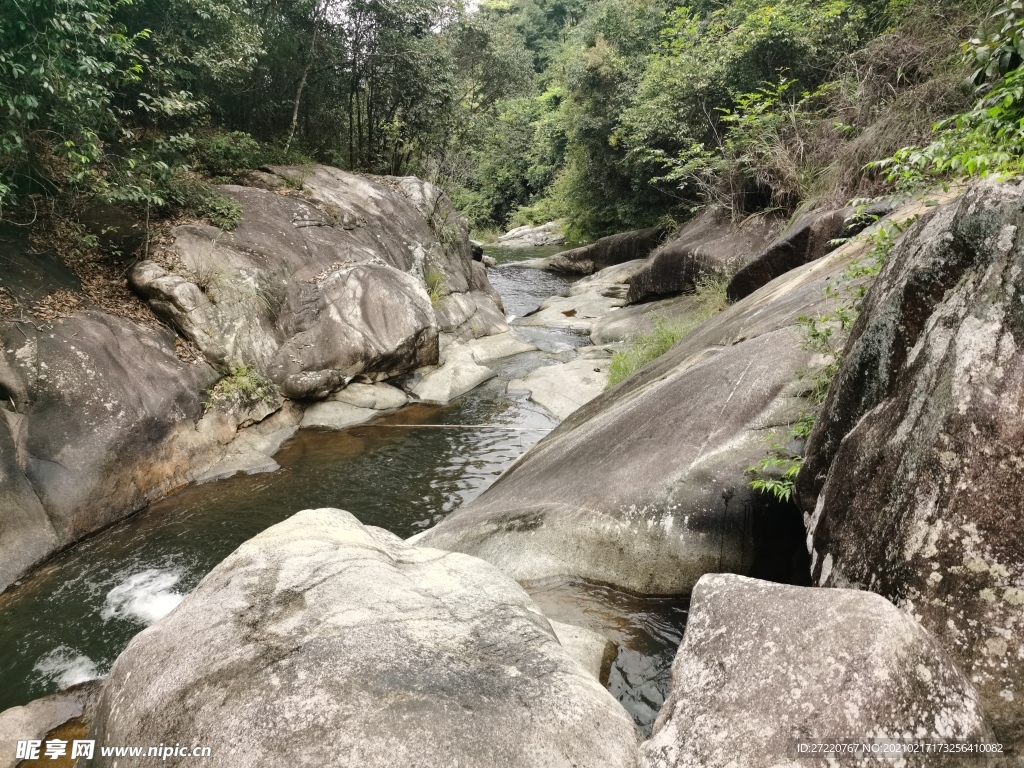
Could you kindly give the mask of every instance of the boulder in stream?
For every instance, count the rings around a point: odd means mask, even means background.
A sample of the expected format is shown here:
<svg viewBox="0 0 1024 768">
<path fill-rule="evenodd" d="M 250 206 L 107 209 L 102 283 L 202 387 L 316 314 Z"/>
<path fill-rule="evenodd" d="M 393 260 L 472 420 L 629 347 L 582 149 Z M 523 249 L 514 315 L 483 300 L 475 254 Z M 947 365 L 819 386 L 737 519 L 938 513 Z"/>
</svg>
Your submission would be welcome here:
<svg viewBox="0 0 1024 768">
<path fill-rule="evenodd" d="M 719 574 L 703 576 L 693 592 L 685 635 L 672 667 L 673 688 L 659 715 L 652 738 L 641 747 L 644 768 L 766 768 L 874 764 L 891 762 L 874 755 L 862 761 L 848 756 L 798 754 L 795 742 L 907 739 L 978 742 L 992 737 L 974 688 L 930 634 L 913 619 L 880 596 L 865 591 L 784 586 L 733 575 Z M 912 755 L 893 766 L 963 766 L 963 755 Z M 970 765 L 985 766 L 989 761 L 971 755 Z"/>
<path fill-rule="evenodd" d="M 223 424 L 216 434 L 198 431 L 195 424 L 204 416 L 203 392 L 219 377 L 209 365 L 184 363 L 175 354 L 174 336 L 164 329 L 97 311 L 84 311 L 40 327 L 16 321 L 0 322 L 0 500 L 0 591 L 29 567 L 53 552 L 145 506 L 149 501 L 187 482 L 204 460 L 217 461 L 234 432 L 233 424 Z"/>
<path fill-rule="evenodd" d="M 548 258 L 544 267 L 548 270 L 573 274 L 589 275 L 609 267 L 644 258 L 654 250 L 662 240 L 666 231 L 659 226 L 645 229 L 621 233 L 602 238 L 590 244 L 562 252 Z"/>
<path fill-rule="evenodd" d="M 90 736 L 105 744 L 160 744 L 188 738 L 213 749 L 203 763 L 214 768 L 340 765 L 367 768 L 412 764 L 424 768 L 458 765 L 536 768 L 632 768 L 637 765 L 638 734 L 631 720 L 614 698 L 563 648 L 551 626 L 520 586 L 488 563 L 464 555 L 411 546 L 381 529 L 365 527 L 345 511 L 325 509 L 302 512 L 252 538 L 216 567 L 171 614 L 136 636 L 115 662 L 98 705 Z M 114 766 L 114 759 L 97 756 L 89 765 Z M 189 758 L 171 759 L 165 765 L 184 765 Z"/>
</svg>

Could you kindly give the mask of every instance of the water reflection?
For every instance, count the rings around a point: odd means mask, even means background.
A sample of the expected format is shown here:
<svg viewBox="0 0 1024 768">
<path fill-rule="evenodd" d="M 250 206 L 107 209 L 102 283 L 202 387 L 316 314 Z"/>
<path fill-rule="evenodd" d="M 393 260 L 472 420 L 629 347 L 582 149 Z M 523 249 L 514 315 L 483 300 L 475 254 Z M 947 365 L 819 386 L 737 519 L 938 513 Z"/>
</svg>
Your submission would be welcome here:
<svg viewBox="0 0 1024 768">
<path fill-rule="evenodd" d="M 682 636 L 688 613 L 688 601 L 680 598 L 655 598 L 641 597 L 607 587 L 580 581 L 571 582 L 558 581 L 526 586 L 533 599 L 547 616 L 555 620 L 589 628 L 607 637 L 620 647 L 610 672 L 609 690 L 631 715 L 645 736 L 649 736 L 658 713 L 671 688 L 671 665 Z"/>
</svg>

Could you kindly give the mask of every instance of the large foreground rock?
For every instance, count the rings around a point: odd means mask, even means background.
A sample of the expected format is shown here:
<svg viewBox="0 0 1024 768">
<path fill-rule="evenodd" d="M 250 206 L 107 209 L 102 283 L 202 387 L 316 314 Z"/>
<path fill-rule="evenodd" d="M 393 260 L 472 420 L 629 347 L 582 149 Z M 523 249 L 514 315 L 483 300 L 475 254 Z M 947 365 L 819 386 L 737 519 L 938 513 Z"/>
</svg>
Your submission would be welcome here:
<svg viewBox="0 0 1024 768">
<path fill-rule="evenodd" d="M 215 568 L 174 612 L 136 637 L 115 663 L 97 709 L 91 736 L 103 744 L 157 744 L 186 739 L 212 747 L 211 768 L 337 765 L 364 768 L 404 765 L 611 768 L 636 765 L 637 732 L 628 716 L 608 692 L 561 647 L 552 628 L 520 586 L 493 567 L 475 558 L 407 545 L 388 532 L 363 526 L 345 511 L 305 511 L 251 539 Z M 96 758 L 89 765 L 114 765 L 113 759 Z M 189 760 L 171 758 L 164 765 L 184 765 Z"/>
<path fill-rule="evenodd" d="M 770 243 L 781 229 L 782 223 L 776 218 L 761 216 L 753 217 L 741 222 L 735 222 L 716 211 L 708 211 L 682 227 L 678 233 L 654 251 L 645 267 L 631 278 L 628 296 L 629 303 L 635 304 L 676 295 L 691 290 L 701 275 L 709 273 L 721 277 L 732 275 Z"/>
<path fill-rule="evenodd" d="M 979 741 L 991 737 L 973 686 L 928 633 L 913 619 L 876 594 L 853 590 L 830 590 L 784 586 L 731 575 L 707 575 L 695 587 L 684 639 L 673 665 L 673 688 L 657 720 L 652 738 L 642 746 L 642 764 L 649 768 L 768 768 L 867 764 L 829 754 L 797 759 L 796 740 L 902 739 Z M 967 764 L 962 756 L 927 755 L 892 764 L 923 766 L 957 766 Z M 969 764 L 984 766 L 989 761 L 972 757 Z"/>
<path fill-rule="evenodd" d="M 357 374 L 390 377 L 437 361 L 439 332 L 470 338 L 509 330 L 483 266 L 473 261 L 466 223 L 438 189 L 415 178 L 390 179 L 355 176 L 323 165 L 310 168 L 282 167 L 264 175 L 265 186 L 279 185 L 277 190 L 228 185 L 219 189 L 241 205 L 244 216 L 231 233 L 200 224 L 175 227 L 173 251 L 182 266 L 178 271 L 152 261 L 143 261 L 131 271 L 131 282 L 159 315 L 171 322 L 202 350 L 209 362 L 223 372 L 242 365 L 254 366 L 278 384 L 288 398 L 321 399 L 340 389 Z M 302 194 L 282 194 L 285 182 L 301 188 Z"/>
<path fill-rule="evenodd" d="M 823 413 L 809 441 L 807 459 L 799 478 L 800 500 L 808 517 L 816 580 L 820 585 L 869 588 L 893 600 L 930 630 L 977 686 L 985 712 L 1000 738 L 1024 754 L 1024 376 L 1024 193 L 1020 187 L 985 185 L 923 218 L 894 252 L 866 299 Z"/>
<path fill-rule="evenodd" d="M 622 233 L 602 238 L 588 245 L 565 251 L 547 259 L 546 268 L 555 271 L 576 274 L 589 275 L 607 268 L 646 257 L 655 249 L 664 237 L 665 231 L 660 226 Z"/>
</svg>

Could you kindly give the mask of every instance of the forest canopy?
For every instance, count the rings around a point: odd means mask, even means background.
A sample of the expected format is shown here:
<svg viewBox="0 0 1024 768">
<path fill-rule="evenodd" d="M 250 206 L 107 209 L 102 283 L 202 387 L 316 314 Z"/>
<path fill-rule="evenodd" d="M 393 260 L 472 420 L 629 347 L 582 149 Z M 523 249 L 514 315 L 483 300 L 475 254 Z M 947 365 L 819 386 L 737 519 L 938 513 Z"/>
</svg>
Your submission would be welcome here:
<svg viewBox="0 0 1024 768">
<path fill-rule="evenodd" d="M 686 5 L 660 0 L 486 0 L 469 7 L 457 0 L 12 0 L 0 9 L 0 219 L 23 224 L 48 211 L 99 201 L 167 213 L 182 211 L 228 227 L 239 213 L 211 185 L 265 164 L 323 162 L 358 172 L 425 177 L 443 186 L 479 231 L 560 218 L 582 239 L 666 221 L 679 221 L 712 204 L 737 215 L 848 202 L 955 175 L 1019 171 L 1022 4 L 945 0 L 694 0 Z"/>
</svg>

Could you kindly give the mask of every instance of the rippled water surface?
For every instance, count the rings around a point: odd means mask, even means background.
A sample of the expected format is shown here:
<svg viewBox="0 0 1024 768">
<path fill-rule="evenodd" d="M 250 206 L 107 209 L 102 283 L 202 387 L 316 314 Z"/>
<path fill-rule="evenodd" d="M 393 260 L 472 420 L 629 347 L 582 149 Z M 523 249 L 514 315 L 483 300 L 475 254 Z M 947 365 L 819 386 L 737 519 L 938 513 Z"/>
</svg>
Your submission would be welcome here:
<svg viewBox="0 0 1024 768">
<path fill-rule="evenodd" d="M 365 523 L 384 527 L 403 537 L 422 531 L 482 492 L 507 467 L 556 425 L 550 415 L 518 394 L 506 392 L 507 381 L 553 360 L 539 353 L 528 353 L 492 365 L 498 377 L 446 407 L 413 405 L 344 431 L 303 430 L 274 457 L 283 469 L 271 474 L 247 476 L 186 488 L 54 558 L 17 587 L 0 596 L 0 711 L 106 672 L 132 636 L 173 609 L 207 572 L 245 540 L 302 509 L 329 506 L 347 509 Z M 643 727 L 650 724 L 667 687 L 667 672 L 686 613 L 677 603 L 629 600 L 615 593 L 580 588 L 574 603 L 563 589 L 538 596 L 539 600 L 559 598 L 562 614 L 577 610 L 578 620 L 610 635 L 622 648 L 612 674 L 611 689 Z M 502 295 L 509 315 L 521 316 L 535 309 L 547 296 L 565 292 L 569 283 L 557 275 L 516 266 L 514 261 L 557 253 L 558 248 L 492 253 L 504 266 L 490 270 L 491 281 Z M 570 332 L 535 330 L 530 336 L 543 350 L 562 351 L 587 343 L 587 338 Z"/>
</svg>

